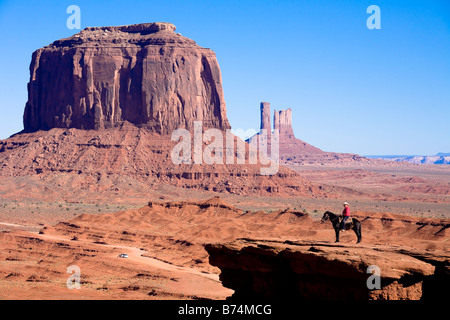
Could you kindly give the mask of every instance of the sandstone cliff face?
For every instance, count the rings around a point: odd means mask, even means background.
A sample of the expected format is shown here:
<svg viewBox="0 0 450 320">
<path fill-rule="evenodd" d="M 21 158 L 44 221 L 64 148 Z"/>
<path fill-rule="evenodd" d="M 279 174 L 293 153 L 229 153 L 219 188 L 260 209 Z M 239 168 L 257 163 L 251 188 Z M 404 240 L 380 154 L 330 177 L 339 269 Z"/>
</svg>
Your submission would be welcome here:
<svg viewBox="0 0 450 320">
<path fill-rule="evenodd" d="M 179 127 L 191 129 L 195 120 L 203 121 L 203 127 L 224 129 L 229 128 L 219 66 L 212 50 L 198 46 L 194 41 L 175 33 L 175 26 L 168 23 L 148 23 L 115 27 L 95 27 L 87 28 L 69 38 L 56 41 L 49 45 L 34 52 L 30 68 L 29 94 L 24 113 L 24 127 L 27 132 L 55 128 L 100 129 L 118 126 L 126 121 L 166 135 Z"/>
<path fill-rule="evenodd" d="M 220 278 L 224 286 L 236 290 L 232 298 L 240 299 L 299 300 L 414 300 L 422 299 L 432 301 L 445 299 L 440 293 L 445 292 L 450 279 L 449 253 L 435 254 L 427 251 L 393 246 L 367 246 L 343 244 L 332 244 L 316 241 L 277 241 L 241 239 L 227 244 L 209 244 L 205 246 L 210 256 L 210 263 L 222 269 Z M 367 271 L 370 266 L 377 266 L 379 270 L 379 287 L 372 273 Z"/>
</svg>

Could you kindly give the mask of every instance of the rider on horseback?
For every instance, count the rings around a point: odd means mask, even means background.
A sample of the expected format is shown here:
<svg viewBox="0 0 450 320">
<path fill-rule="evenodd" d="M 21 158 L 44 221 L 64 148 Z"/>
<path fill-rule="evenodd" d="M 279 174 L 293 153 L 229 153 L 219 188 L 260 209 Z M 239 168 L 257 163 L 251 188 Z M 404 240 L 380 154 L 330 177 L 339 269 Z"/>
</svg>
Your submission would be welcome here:
<svg viewBox="0 0 450 320">
<path fill-rule="evenodd" d="M 339 216 L 327 210 L 322 217 L 321 222 L 324 222 L 328 220 L 332 223 L 336 236 L 336 242 L 339 242 L 339 238 L 340 230 L 344 224 L 339 221 Z M 354 231 L 358 238 L 357 243 L 361 242 L 361 223 L 357 218 L 353 218 L 347 225 L 347 229 L 350 230 L 350 229 Z M 350 210 L 348 207 L 348 203 L 344 203 L 345 208 L 342 215 L 344 219 L 343 222 L 345 222 L 349 218 L 350 214 Z"/>
<path fill-rule="evenodd" d="M 344 209 L 342 213 L 341 230 L 344 231 L 345 224 L 346 220 L 350 217 L 350 211 L 349 204 L 346 202 L 344 202 Z"/>
</svg>

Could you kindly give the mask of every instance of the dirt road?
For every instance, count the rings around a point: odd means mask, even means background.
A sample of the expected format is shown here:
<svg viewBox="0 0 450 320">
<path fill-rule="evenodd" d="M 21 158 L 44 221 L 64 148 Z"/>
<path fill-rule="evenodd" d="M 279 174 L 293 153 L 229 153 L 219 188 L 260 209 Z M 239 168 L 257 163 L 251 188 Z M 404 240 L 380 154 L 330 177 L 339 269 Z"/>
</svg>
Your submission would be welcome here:
<svg viewBox="0 0 450 320">
<path fill-rule="evenodd" d="M 194 275 L 200 276 L 218 282 L 220 282 L 218 275 L 199 271 L 199 270 L 192 268 L 174 265 L 154 258 L 143 256 L 146 251 L 140 248 L 120 245 L 104 244 L 98 244 L 86 241 L 81 240 L 77 240 L 78 243 L 87 243 L 91 245 L 95 245 L 114 248 L 122 249 L 122 253 L 126 253 L 130 262 L 142 263 L 155 268 L 162 269 L 175 272 L 188 273 Z M 36 233 L 36 237 L 44 240 L 61 241 L 70 242 L 71 240 L 60 236 L 43 234 Z M 120 258 L 116 255 L 111 255 L 111 259 Z"/>
</svg>

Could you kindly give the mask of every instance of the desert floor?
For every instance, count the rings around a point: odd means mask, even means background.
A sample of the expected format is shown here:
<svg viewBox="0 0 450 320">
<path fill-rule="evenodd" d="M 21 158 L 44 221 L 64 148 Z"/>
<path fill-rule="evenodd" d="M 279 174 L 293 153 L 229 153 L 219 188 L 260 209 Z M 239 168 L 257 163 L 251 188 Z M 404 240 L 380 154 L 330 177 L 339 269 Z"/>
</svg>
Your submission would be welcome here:
<svg viewBox="0 0 450 320">
<path fill-rule="evenodd" d="M 334 242 L 334 233 L 330 225 L 319 223 L 324 211 L 341 212 L 343 200 L 350 202 L 353 214 L 361 216 L 374 216 L 378 222 L 363 226 L 363 245 L 388 245 L 411 246 L 445 252 L 449 251 L 450 187 L 450 167 L 435 166 L 337 167 L 304 166 L 292 168 L 311 181 L 347 188 L 352 191 L 339 198 L 299 198 L 291 197 L 245 196 L 184 189 L 166 185 L 147 186 L 127 181 L 120 187 L 124 195 L 108 191 L 107 187 L 90 192 L 80 192 L 71 186 L 70 179 L 62 174 L 50 181 L 42 181 L 34 176 L 2 178 L 0 186 L 0 299 L 224 299 L 232 294 L 231 290 L 223 287 L 219 279 L 220 270 L 210 265 L 203 245 L 212 242 L 227 242 L 242 237 L 290 240 L 303 239 Z M 218 196 L 225 209 L 220 212 L 197 209 L 191 202 L 201 202 Z M 67 267 L 77 265 L 81 271 L 81 289 L 68 289 L 66 280 L 70 277 Z M 180 203 L 179 208 L 153 210 L 147 206 L 148 201 Z M 341 242 L 354 243 L 356 235 L 346 232 Z M 307 223 L 292 212 L 307 213 L 311 219 Z M 118 258 L 119 253 L 128 253 L 128 259 Z M 424 228 L 409 226 L 421 222 Z M 44 185 L 55 190 L 43 191 Z M 282 216 L 280 212 L 290 213 Z"/>
</svg>

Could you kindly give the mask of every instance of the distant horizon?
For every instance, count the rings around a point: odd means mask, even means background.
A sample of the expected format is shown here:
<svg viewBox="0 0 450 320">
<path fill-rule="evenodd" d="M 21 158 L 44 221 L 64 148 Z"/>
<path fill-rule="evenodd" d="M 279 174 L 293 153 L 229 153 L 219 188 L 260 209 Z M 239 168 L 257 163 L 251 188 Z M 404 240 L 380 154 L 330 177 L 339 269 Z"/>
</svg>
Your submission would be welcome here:
<svg viewBox="0 0 450 320">
<path fill-rule="evenodd" d="M 362 155 L 360 156 L 369 157 L 402 157 L 406 157 L 423 156 L 440 156 L 438 152 L 437 154 L 429 155 L 420 154 L 408 155 Z M 450 153 L 448 153 L 449 154 L 450 156 Z"/>
<path fill-rule="evenodd" d="M 131 0 L 125 3 L 118 1 L 46 1 L 24 3 L 7 0 L 0 2 L 0 32 L 4 49 L 0 53 L 0 139 L 4 139 L 23 130 L 22 116 L 27 98 L 27 88 L 32 52 L 57 40 L 69 37 L 87 27 L 123 25 L 161 21 L 173 23 L 179 33 L 193 40 L 200 46 L 210 48 L 215 52 L 221 69 L 228 119 L 233 129 L 260 129 L 259 103 L 263 101 L 269 102 L 272 110 L 292 108 L 292 124 L 295 137 L 327 152 L 380 155 L 433 155 L 450 150 L 450 135 L 445 131 L 450 119 L 450 2 L 445 0 L 427 1 L 338 1 L 278 1 L 260 0 L 213 2 L 184 0 L 157 2 Z M 67 28 L 67 8 L 74 4 L 81 8 L 81 30 Z M 378 5 L 381 11 L 381 29 L 369 29 L 366 23 L 371 15 L 366 12 L 369 5 Z"/>
</svg>

